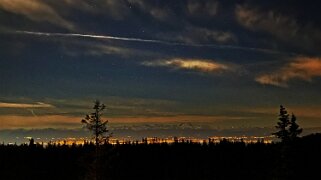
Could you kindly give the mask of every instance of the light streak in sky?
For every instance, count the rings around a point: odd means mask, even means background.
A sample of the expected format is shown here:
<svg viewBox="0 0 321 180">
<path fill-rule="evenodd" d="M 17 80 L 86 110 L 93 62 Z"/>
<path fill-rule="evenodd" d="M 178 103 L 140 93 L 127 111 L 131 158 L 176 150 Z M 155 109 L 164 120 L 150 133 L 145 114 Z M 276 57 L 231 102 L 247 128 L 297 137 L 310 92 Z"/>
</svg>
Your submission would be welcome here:
<svg viewBox="0 0 321 180">
<path fill-rule="evenodd" d="M 57 37 L 68 37 L 83 38 L 104 39 L 114 40 L 125 41 L 138 42 L 147 43 L 151 43 L 167 45 L 176 46 L 182 46 L 203 47 L 210 47 L 220 49 L 233 49 L 251 51 L 256 51 L 268 53 L 287 54 L 295 54 L 290 52 L 286 53 L 274 50 L 261 48 L 246 47 L 240 46 L 231 45 L 211 44 L 186 43 L 178 42 L 167 41 L 152 39 L 133 38 L 127 37 L 112 36 L 106 35 L 85 34 L 75 33 L 56 33 L 46 32 L 24 31 L 15 31 L 16 33 L 21 34 L 38 36 Z"/>
</svg>

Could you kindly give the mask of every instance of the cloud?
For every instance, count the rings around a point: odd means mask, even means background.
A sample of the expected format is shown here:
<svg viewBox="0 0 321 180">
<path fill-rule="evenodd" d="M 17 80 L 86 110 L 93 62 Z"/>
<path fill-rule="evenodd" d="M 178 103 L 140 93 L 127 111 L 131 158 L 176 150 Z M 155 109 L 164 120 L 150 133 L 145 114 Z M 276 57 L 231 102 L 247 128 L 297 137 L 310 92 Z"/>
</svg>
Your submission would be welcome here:
<svg viewBox="0 0 321 180">
<path fill-rule="evenodd" d="M 182 69 L 193 70 L 201 72 L 219 72 L 229 70 L 231 69 L 231 67 L 225 64 L 220 63 L 211 61 L 212 60 L 196 59 L 188 59 L 178 58 L 174 58 L 172 59 L 156 61 L 146 61 L 142 63 L 142 65 L 149 66 L 159 66 L 168 67 L 176 69 Z"/>
<path fill-rule="evenodd" d="M 180 102 L 172 100 L 156 99 L 146 98 L 142 98 L 110 96 L 95 97 L 99 99 L 107 106 L 107 111 L 106 116 L 110 117 L 129 116 L 167 116 L 174 115 L 183 114 L 182 109 L 176 108 L 181 105 Z M 91 112 L 93 101 L 94 100 L 90 98 L 74 99 L 51 99 L 46 98 L 45 100 L 47 103 L 55 105 L 55 108 L 47 109 L 37 109 L 36 111 L 38 116 L 49 115 L 60 115 L 77 116 L 81 116 L 87 113 Z M 30 116 L 30 107 L 27 111 L 21 111 L 21 109 L 0 109 L 0 115 L 13 115 Z"/>
<path fill-rule="evenodd" d="M 288 81 L 295 79 L 298 79 L 306 81 L 312 81 L 312 78 L 317 77 L 321 77 L 321 58 L 316 57 L 310 58 L 312 57 L 297 57 L 289 63 L 274 72 L 258 76 L 255 80 L 258 82 L 262 84 L 271 85 L 282 87 L 287 87 L 288 85 Z"/>
<path fill-rule="evenodd" d="M 145 58 L 149 56 L 153 56 L 158 55 L 157 52 L 153 52 L 148 50 L 139 49 L 114 45 L 107 45 L 99 43 L 94 44 L 92 43 L 85 43 L 83 44 L 79 43 L 77 44 L 72 44 L 69 46 L 67 46 L 65 50 L 67 54 L 72 55 L 81 55 L 85 54 L 86 55 L 97 56 L 112 55 L 116 55 L 123 58 L 138 57 L 143 57 Z M 79 47 L 83 49 L 83 51 L 79 52 Z"/>
<path fill-rule="evenodd" d="M 103 1 L 103 8 L 100 9 L 105 13 L 107 8 L 107 11 L 114 19 L 121 20 L 125 18 L 128 14 L 130 9 L 125 0 L 105 0 L 107 1 Z"/>
<path fill-rule="evenodd" d="M 11 128 L 35 128 L 54 127 L 58 127 L 63 128 L 70 127 L 81 127 L 80 121 L 81 117 L 64 116 L 60 115 L 54 115 L 34 116 L 28 116 L 8 115 L 0 115 L 0 121 L 1 127 L 0 129 Z"/>
<path fill-rule="evenodd" d="M 171 13 L 169 9 L 164 7 L 158 6 L 152 4 L 152 1 L 136 0 L 129 0 L 129 3 L 134 6 L 138 8 L 142 11 L 149 14 L 151 16 L 156 19 L 161 21 L 165 21 L 167 20 L 171 17 L 170 14 Z"/>
<path fill-rule="evenodd" d="M 231 43 L 237 42 L 237 38 L 233 33 L 226 31 L 221 31 L 204 28 L 198 27 L 188 26 L 183 32 L 177 33 L 176 38 L 179 41 L 190 44 L 203 43 L 213 43 L 213 42 L 222 44 Z M 170 35 L 171 39 L 174 37 Z"/>
<path fill-rule="evenodd" d="M 80 121 L 84 117 L 80 116 L 72 116 L 54 115 L 32 116 L 3 115 L 0 115 L 0 129 L 25 128 L 82 128 Z M 135 124 L 142 125 L 146 123 L 183 123 L 187 122 L 208 123 L 212 123 L 216 122 L 222 125 L 224 125 L 226 121 L 237 121 L 245 119 L 244 117 L 232 116 L 213 116 L 191 115 L 179 115 L 175 116 L 154 116 L 150 117 L 146 116 L 138 116 L 110 117 L 102 118 L 108 120 L 111 126 L 115 124 L 126 124 L 130 125 Z"/>
<path fill-rule="evenodd" d="M 32 104 L 16 103 L 10 103 L 0 102 L 0 108 L 51 108 L 55 107 L 53 105 L 40 102 L 35 103 L 37 104 Z"/>
<path fill-rule="evenodd" d="M 245 27 L 255 31 L 262 30 L 270 33 L 276 36 L 286 38 L 284 37 L 295 36 L 299 30 L 299 26 L 295 20 L 285 16 L 277 13 L 273 11 L 264 12 L 261 11 L 257 8 L 253 8 L 246 5 L 238 5 L 235 10 L 236 18 L 239 23 Z"/>
<path fill-rule="evenodd" d="M 66 8 L 66 6 L 69 10 L 71 9 L 75 9 L 88 13 L 98 15 L 107 15 L 113 19 L 116 20 L 122 20 L 126 17 L 127 17 L 130 11 L 130 8 L 126 0 L 98 0 L 94 1 L 82 0 L 61 0 L 56 2 L 52 2 L 50 3 L 55 3 L 55 6 L 61 6 L 62 3 L 64 7 L 60 7 L 62 8 Z M 60 2 L 63 1 L 63 3 Z"/>
<path fill-rule="evenodd" d="M 0 0 L 0 8 L 6 11 L 16 14 L 22 15 L 33 21 L 40 22 L 48 22 L 59 26 L 68 29 L 73 29 L 74 25 L 59 15 L 53 8 L 46 4 L 42 1 L 38 0 Z"/>
<path fill-rule="evenodd" d="M 218 11 L 219 2 L 217 1 L 212 1 L 214 0 L 208 1 L 192 0 L 188 0 L 190 1 L 187 1 L 187 11 L 189 15 L 196 16 L 205 17 L 207 16 L 212 17 L 216 15 Z"/>
<path fill-rule="evenodd" d="M 73 57 L 77 57 L 85 55 L 86 56 L 93 56 L 102 58 L 106 55 L 114 55 L 126 59 L 136 57 L 145 58 L 150 57 L 161 56 L 161 54 L 154 51 L 147 50 L 143 49 L 138 49 L 130 47 L 126 47 L 115 45 L 106 45 L 99 43 L 86 43 L 76 42 L 78 43 L 73 42 L 67 45 L 68 41 L 65 45 L 64 43 L 63 52 L 67 55 Z"/>
<path fill-rule="evenodd" d="M 135 56 L 140 55 L 145 55 L 147 54 L 143 51 L 133 49 L 129 48 L 119 47 L 119 46 L 101 45 L 95 45 L 93 46 L 87 48 L 89 49 L 86 49 L 90 55 L 99 56 L 113 54 L 120 55 L 118 56 L 124 57 L 126 58 Z"/>
<path fill-rule="evenodd" d="M 311 49 L 319 49 L 319 43 L 321 40 L 321 31 L 313 26 L 313 23 L 309 22 L 300 22 L 296 19 L 290 16 L 276 12 L 275 10 L 262 10 L 257 7 L 252 7 L 246 4 L 244 5 L 237 5 L 235 9 L 235 13 L 236 19 L 240 25 L 252 31 L 259 31 L 267 33 L 271 35 L 284 42 L 288 43 L 289 46 L 296 47 L 307 50 L 311 51 Z"/>
<path fill-rule="evenodd" d="M 320 117 L 321 117 L 321 113 L 320 111 L 321 107 L 320 105 L 316 105 L 310 104 L 312 105 L 305 104 L 307 105 L 286 105 L 286 108 L 289 114 L 290 114 L 294 113 L 302 123 L 305 119 L 306 118 L 310 118 L 317 119 L 321 120 Z M 273 107 L 267 106 L 263 107 L 239 107 L 238 109 L 239 111 L 244 113 L 249 112 L 247 113 L 263 114 L 276 117 L 275 116 L 279 114 L 279 107 L 277 106 Z"/>
<path fill-rule="evenodd" d="M 166 23 L 177 24 L 178 20 L 182 23 L 184 23 L 185 22 L 181 19 L 177 19 L 177 10 L 174 9 L 165 2 L 156 3 L 152 1 L 138 0 L 128 0 L 129 3 L 134 7 L 147 14 L 155 19 Z M 178 3 L 180 9 L 183 9 L 186 14 L 184 14 L 184 16 L 199 17 L 206 18 L 215 16 L 217 14 L 219 5 L 218 1 L 209 1 L 189 0 L 189 1 Z"/>
</svg>

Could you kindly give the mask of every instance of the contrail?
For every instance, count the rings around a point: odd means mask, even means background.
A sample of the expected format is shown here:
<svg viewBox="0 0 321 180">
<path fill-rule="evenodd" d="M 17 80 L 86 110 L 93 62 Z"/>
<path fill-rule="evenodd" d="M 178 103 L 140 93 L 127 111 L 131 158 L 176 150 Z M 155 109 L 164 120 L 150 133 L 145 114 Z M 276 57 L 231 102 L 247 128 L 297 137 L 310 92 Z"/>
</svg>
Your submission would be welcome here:
<svg viewBox="0 0 321 180">
<path fill-rule="evenodd" d="M 168 45 L 177 46 L 181 46 L 202 47 L 210 47 L 220 49 L 233 49 L 251 51 L 258 51 L 268 53 L 286 54 L 290 54 L 295 55 L 296 53 L 287 52 L 287 53 L 269 49 L 260 48 L 246 47 L 230 45 L 207 44 L 195 44 L 185 43 L 166 41 L 151 39 L 132 38 L 124 37 L 113 36 L 103 35 L 83 34 L 75 33 L 54 33 L 44 32 L 24 31 L 16 31 L 16 33 L 23 34 L 38 36 L 46 36 L 51 37 L 49 36 L 62 37 L 80 37 L 96 39 L 106 39 L 124 41 L 139 42 L 148 43 L 152 43 Z"/>
<path fill-rule="evenodd" d="M 121 37 L 102 35 L 95 35 L 87 34 L 69 33 L 55 33 L 41 32 L 23 31 L 16 31 L 17 33 L 24 34 L 34 35 L 41 36 L 50 36 L 69 37 L 81 37 L 97 39 L 107 39 L 116 40 L 127 41 L 142 42 L 155 43 L 168 44 L 172 44 L 172 43 L 164 41 L 158 40 L 145 39 L 135 38 L 131 38 Z"/>
</svg>

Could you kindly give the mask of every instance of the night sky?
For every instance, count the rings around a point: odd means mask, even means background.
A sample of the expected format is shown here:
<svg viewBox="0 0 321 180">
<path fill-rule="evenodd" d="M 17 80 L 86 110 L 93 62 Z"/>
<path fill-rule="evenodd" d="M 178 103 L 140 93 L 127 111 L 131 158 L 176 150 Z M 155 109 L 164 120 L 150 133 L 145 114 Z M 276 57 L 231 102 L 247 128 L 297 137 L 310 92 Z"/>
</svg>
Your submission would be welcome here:
<svg viewBox="0 0 321 180">
<path fill-rule="evenodd" d="M 98 99 L 107 106 L 104 116 L 112 125 L 141 126 L 156 125 L 160 127 L 187 125 L 197 128 L 207 127 L 218 128 L 274 127 L 277 121 L 279 106 L 283 105 L 297 116 L 299 124 L 304 128 L 321 126 L 321 34 L 320 1 L 280 0 L 259 1 L 255 0 L 242 1 L 168 0 L 95 0 L 0 0 L 0 129 L 33 128 L 81 128 L 80 120 L 87 113 L 91 112 L 94 99 Z"/>
</svg>

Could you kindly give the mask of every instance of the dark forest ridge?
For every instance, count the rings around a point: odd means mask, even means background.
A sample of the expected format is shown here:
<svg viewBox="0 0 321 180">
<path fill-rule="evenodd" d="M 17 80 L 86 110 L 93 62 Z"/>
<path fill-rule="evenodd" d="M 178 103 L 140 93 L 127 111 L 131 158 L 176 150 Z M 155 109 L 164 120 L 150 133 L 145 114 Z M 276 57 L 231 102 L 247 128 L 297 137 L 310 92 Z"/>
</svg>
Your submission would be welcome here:
<svg viewBox="0 0 321 180">
<path fill-rule="evenodd" d="M 0 165 L 1 179 L 71 179 L 75 180 L 94 179 L 126 179 L 130 178 L 141 179 L 157 179 L 161 180 L 176 179 L 236 179 L 260 179 L 264 180 L 277 179 L 317 179 L 321 178 L 318 165 L 321 160 L 321 134 L 313 134 L 301 138 L 294 142 L 288 143 L 275 143 L 269 144 L 259 143 L 246 144 L 241 142 L 233 143 L 226 141 L 222 141 L 219 143 L 193 143 L 189 142 L 168 144 L 167 143 L 157 144 L 130 144 L 116 145 L 106 144 L 101 146 L 97 149 L 94 144 L 78 145 L 69 146 L 63 145 L 52 145 L 45 147 L 35 144 L 15 146 L 0 145 Z"/>
</svg>

